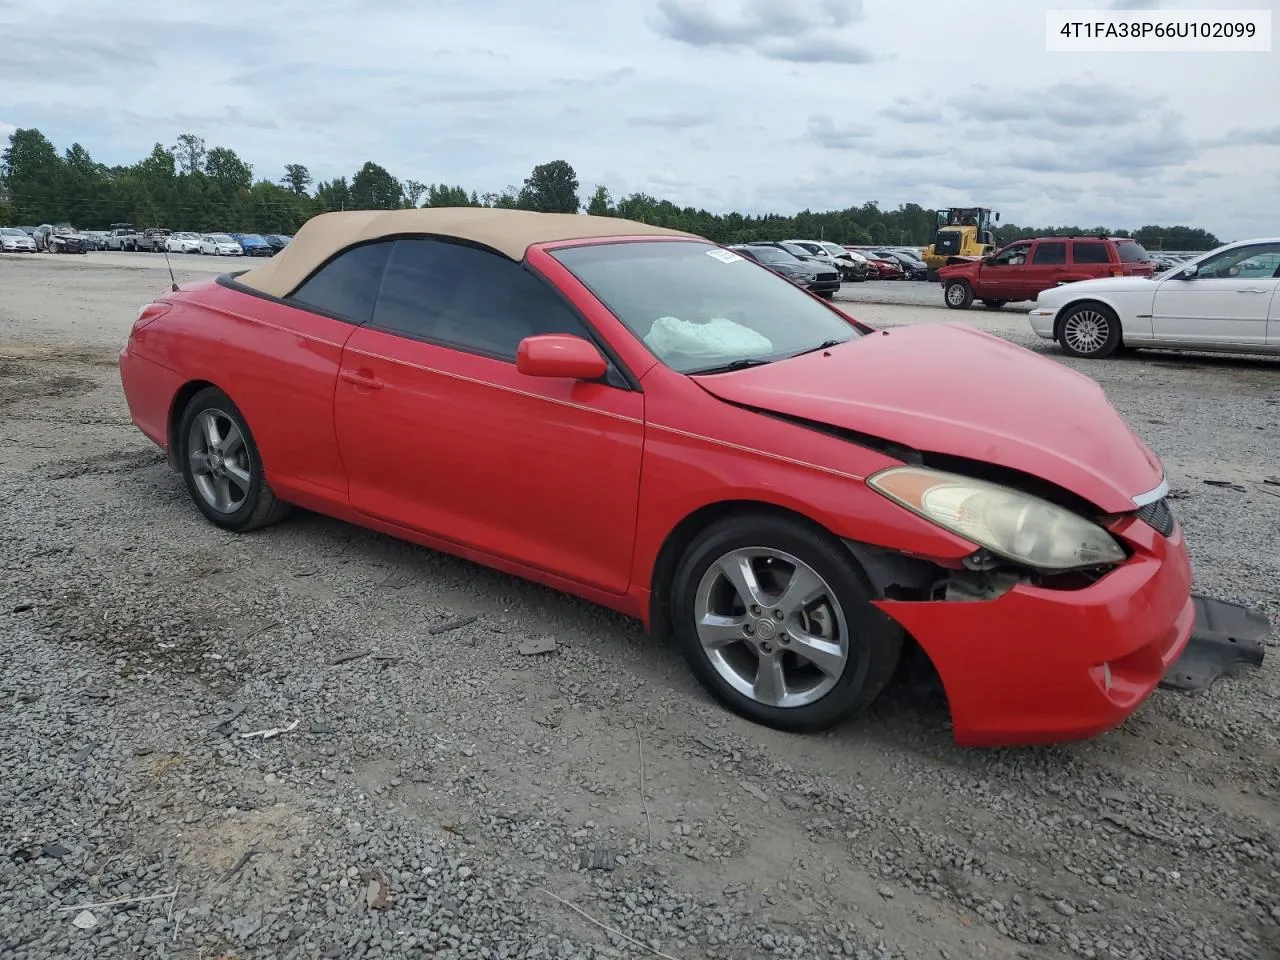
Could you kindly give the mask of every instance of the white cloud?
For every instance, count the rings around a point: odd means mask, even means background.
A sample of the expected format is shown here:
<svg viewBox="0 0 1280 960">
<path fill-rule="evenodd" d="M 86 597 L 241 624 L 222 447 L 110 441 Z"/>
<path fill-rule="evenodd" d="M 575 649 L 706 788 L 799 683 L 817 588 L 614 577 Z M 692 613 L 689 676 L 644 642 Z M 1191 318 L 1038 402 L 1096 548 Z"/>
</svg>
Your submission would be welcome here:
<svg viewBox="0 0 1280 960">
<path fill-rule="evenodd" d="M 839 208 L 864 202 L 995 206 L 1006 223 L 1126 226 L 1178 219 L 1229 237 L 1274 231 L 1280 215 L 1277 181 L 1257 172 L 1275 167 L 1280 111 L 1274 101 L 1274 57 L 1258 54 L 1049 54 L 1044 51 L 1044 12 L 1058 0 L 868 2 L 821 0 L 791 6 L 771 0 L 562 0 L 552 7 L 505 0 L 288 0 L 176 5 L 158 0 L 44 0 L 39 4 L 0 3 L 2 136 L 14 126 L 37 126 L 62 149 L 77 141 L 106 163 L 132 162 L 187 130 L 239 152 L 261 176 L 277 178 L 286 163 L 306 163 L 318 179 L 351 173 L 372 158 L 402 177 L 489 190 L 519 183 L 535 163 L 565 158 L 577 169 L 585 196 L 600 182 L 617 196 L 640 189 L 684 205 L 755 212 Z M 1101 12 L 1111 0 L 1089 0 Z"/>
</svg>

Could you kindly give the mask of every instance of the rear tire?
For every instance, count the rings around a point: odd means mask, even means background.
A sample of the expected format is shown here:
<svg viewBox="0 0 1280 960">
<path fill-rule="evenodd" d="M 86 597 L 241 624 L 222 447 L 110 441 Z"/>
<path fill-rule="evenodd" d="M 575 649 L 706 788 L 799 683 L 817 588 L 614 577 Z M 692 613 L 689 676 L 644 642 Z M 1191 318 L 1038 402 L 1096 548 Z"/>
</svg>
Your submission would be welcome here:
<svg viewBox="0 0 1280 960">
<path fill-rule="evenodd" d="M 1086 359 L 1098 359 L 1110 356 L 1122 347 L 1122 331 L 1119 319 L 1113 310 L 1103 304 L 1087 302 L 1070 306 L 1062 315 L 1059 321 L 1057 338 L 1064 351 L 1070 356 Z"/>
<path fill-rule="evenodd" d="M 967 282 L 963 280 L 951 280 L 946 283 L 944 289 L 944 301 L 949 308 L 956 309 L 968 309 L 973 303 L 974 295 L 972 290 Z"/>
<path fill-rule="evenodd" d="M 1010 301 L 1004 300 L 982 300 L 983 305 L 991 309 L 997 309 L 1006 305 Z"/>
<path fill-rule="evenodd" d="M 183 411 L 176 434 L 180 463 L 188 491 L 196 505 L 210 522 L 221 528 L 237 532 L 246 532 L 275 523 L 289 513 L 289 505 L 278 499 L 266 482 L 260 454 L 244 417 L 227 395 L 215 387 L 208 387 L 197 393 Z"/>
<path fill-rule="evenodd" d="M 806 732 L 826 729 L 868 709 L 891 679 L 902 655 L 904 632 L 871 604 L 872 594 L 865 576 L 835 536 L 797 520 L 765 513 L 747 513 L 727 517 L 708 526 L 690 544 L 676 568 L 671 585 L 671 622 L 678 646 L 699 683 L 721 704 L 745 718 L 781 730 Z M 753 609 L 743 595 L 747 583 L 740 572 L 744 561 L 752 572 L 758 605 Z M 802 591 L 793 603 L 786 594 L 789 586 Z"/>
</svg>

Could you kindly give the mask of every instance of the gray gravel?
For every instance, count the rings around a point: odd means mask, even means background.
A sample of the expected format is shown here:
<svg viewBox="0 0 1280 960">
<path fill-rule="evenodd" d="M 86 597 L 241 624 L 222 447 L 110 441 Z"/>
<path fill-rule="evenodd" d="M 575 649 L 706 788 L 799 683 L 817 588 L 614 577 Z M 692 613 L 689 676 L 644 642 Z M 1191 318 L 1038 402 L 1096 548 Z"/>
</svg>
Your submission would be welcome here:
<svg viewBox="0 0 1280 960">
<path fill-rule="evenodd" d="M 164 288 L 154 268 L 0 257 L 0 652 L 6 663 L 0 690 L 0 957 L 545 957 L 805 958 L 1076 957 L 1139 960 L 1280 957 L 1280 654 L 1194 698 L 1161 690 L 1123 729 L 1088 743 L 1034 750 L 962 751 L 951 745 L 945 714 L 899 690 L 868 718 L 822 736 L 794 737 L 748 725 L 707 702 L 670 648 L 613 614 L 477 567 L 310 514 L 243 538 L 222 533 L 200 519 L 177 478 L 129 423 L 113 360 L 138 306 Z M 1099 380 L 1136 429 L 1167 458 L 1201 589 L 1257 606 L 1280 624 L 1280 489 L 1262 482 L 1280 473 L 1280 363 L 1143 355 L 1076 366 Z M 878 322 L 924 322 L 935 313 L 886 306 L 862 312 Z M 555 653 L 522 656 L 521 644 L 549 637 Z M 146 896 L 146 901 L 96 907 L 77 925 L 83 905 Z M 1056 357 L 1057 351 L 1014 328 L 1008 335 Z"/>
</svg>

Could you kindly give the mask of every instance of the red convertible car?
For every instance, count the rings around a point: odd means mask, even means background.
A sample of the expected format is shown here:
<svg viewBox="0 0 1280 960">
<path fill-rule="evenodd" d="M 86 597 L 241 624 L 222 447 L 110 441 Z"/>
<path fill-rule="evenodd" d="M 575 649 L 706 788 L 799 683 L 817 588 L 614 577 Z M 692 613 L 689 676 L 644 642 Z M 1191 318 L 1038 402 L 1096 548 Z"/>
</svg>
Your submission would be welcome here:
<svg viewBox="0 0 1280 960">
<path fill-rule="evenodd" d="M 1021 744 L 1088 737 L 1117 725 L 1142 703 L 1186 644 L 1194 621 L 1187 547 L 1167 505 L 1162 465 L 1086 376 L 980 331 L 947 323 L 874 330 L 745 257 L 696 236 L 619 219 L 488 209 L 436 209 L 331 213 L 312 218 L 277 256 L 245 271 L 175 289 L 141 310 L 119 362 L 133 422 L 168 454 L 199 510 L 218 527 L 244 532 L 279 520 L 293 504 L 444 551 L 590 599 L 673 635 L 697 678 L 721 703 L 755 721 L 788 730 L 820 730 L 864 709 L 883 691 L 906 653 L 922 650 L 942 680 L 959 744 Z"/>
</svg>

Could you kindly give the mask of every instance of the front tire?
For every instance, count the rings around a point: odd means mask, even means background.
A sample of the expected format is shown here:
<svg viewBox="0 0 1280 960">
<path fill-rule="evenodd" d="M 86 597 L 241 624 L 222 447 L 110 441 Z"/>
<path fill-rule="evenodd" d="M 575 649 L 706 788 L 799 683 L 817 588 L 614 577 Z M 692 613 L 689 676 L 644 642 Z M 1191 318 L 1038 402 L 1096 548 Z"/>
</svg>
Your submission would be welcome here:
<svg viewBox="0 0 1280 960">
<path fill-rule="evenodd" d="M 189 494 L 208 520 L 221 528 L 237 532 L 247 532 L 276 522 L 288 512 L 288 505 L 278 499 L 266 482 L 258 449 L 243 415 L 225 393 L 210 386 L 196 394 L 184 410 L 176 434 L 182 471 Z"/>
<path fill-rule="evenodd" d="M 949 308 L 956 309 L 967 309 L 973 304 L 974 294 L 968 283 L 963 280 L 952 280 L 947 282 L 944 288 L 944 301 Z"/>
<path fill-rule="evenodd" d="M 1122 331 L 1118 316 L 1107 306 L 1097 303 L 1084 303 L 1070 306 L 1063 314 L 1058 325 L 1058 339 L 1064 351 L 1070 356 L 1086 359 L 1101 359 L 1113 354 L 1122 346 Z"/>
<path fill-rule="evenodd" d="M 872 605 L 868 582 L 839 541 L 828 533 L 793 519 L 762 513 L 730 516 L 707 527 L 689 546 L 676 569 L 671 590 L 671 617 L 676 640 L 695 677 L 718 702 L 747 719 L 781 730 L 805 732 L 823 730 L 866 710 L 886 687 L 901 657 L 903 632 Z"/>
</svg>

